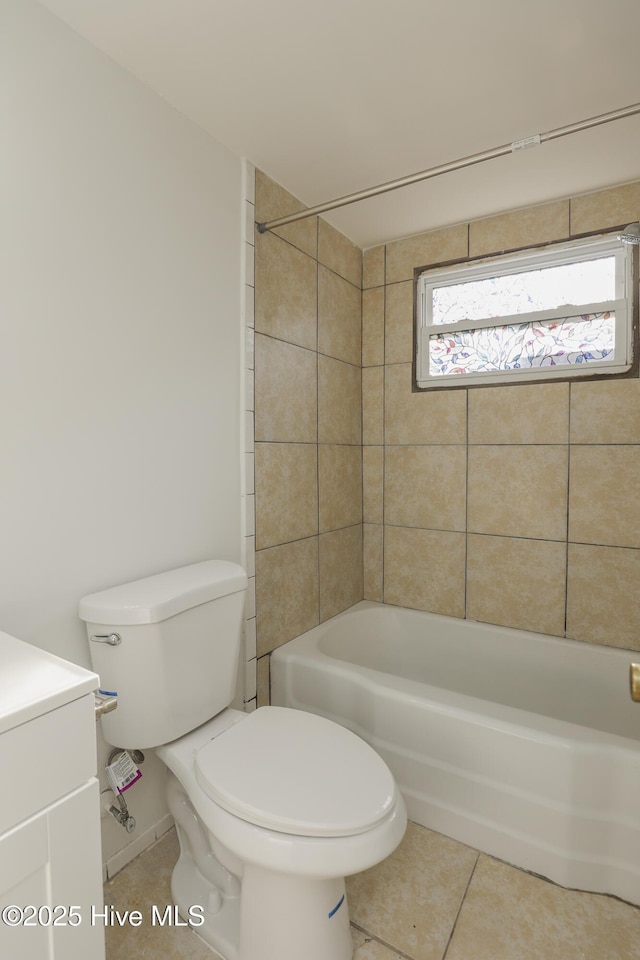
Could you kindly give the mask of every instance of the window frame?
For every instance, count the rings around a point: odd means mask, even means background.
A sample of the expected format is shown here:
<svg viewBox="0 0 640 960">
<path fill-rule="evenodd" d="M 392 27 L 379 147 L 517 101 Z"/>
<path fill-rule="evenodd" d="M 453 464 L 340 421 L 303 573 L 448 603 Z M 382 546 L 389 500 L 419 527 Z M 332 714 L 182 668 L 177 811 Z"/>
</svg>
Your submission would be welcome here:
<svg viewBox="0 0 640 960">
<path fill-rule="evenodd" d="M 506 254 L 416 270 L 415 385 L 418 390 L 448 389 L 466 386 L 534 382 L 629 375 L 635 363 L 637 296 L 634 279 L 634 247 L 619 241 L 616 235 L 609 234 L 521 250 Z M 485 328 L 497 328 L 514 324 L 577 317 L 608 310 L 616 312 L 616 356 L 612 359 L 589 363 L 573 364 L 447 375 L 429 374 L 429 337 L 454 331 L 463 332 Z M 612 254 L 616 257 L 616 287 L 614 299 L 595 304 L 565 305 L 556 309 L 516 314 L 473 321 L 460 320 L 449 324 L 429 324 L 430 294 L 433 288 L 541 268 L 598 258 Z"/>
</svg>

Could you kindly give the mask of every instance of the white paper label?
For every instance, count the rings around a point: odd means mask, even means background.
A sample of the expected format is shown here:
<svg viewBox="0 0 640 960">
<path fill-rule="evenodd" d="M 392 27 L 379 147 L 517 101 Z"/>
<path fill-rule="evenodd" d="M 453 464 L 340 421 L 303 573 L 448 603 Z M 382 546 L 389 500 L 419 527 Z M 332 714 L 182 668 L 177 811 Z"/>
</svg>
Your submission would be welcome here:
<svg viewBox="0 0 640 960">
<path fill-rule="evenodd" d="M 114 761 L 114 762 L 105 768 L 110 785 L 114 791 L 121 794 L 141 778 L 142 774 L 135 764 L 130 755 L 127 751 L 123 751 Z"/>
</svg>

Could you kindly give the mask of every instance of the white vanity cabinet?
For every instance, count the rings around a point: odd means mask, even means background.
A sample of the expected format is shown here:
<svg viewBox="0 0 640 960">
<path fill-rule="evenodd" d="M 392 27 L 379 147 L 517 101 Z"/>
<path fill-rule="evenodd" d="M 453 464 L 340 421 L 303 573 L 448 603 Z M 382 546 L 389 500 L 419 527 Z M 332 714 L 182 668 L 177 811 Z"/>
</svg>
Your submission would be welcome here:
<svg viewBox="0 0 640 960">
<path fill-rule="evenodd" d="M 98 915 L 103 909 L 99 798 L 96 763 L 95 712 L 93 691 L 98 687 L 98 676 L 0 631 L 0 958 L 23 960 L 104 960 L 104 928 Z"/>
</svg>

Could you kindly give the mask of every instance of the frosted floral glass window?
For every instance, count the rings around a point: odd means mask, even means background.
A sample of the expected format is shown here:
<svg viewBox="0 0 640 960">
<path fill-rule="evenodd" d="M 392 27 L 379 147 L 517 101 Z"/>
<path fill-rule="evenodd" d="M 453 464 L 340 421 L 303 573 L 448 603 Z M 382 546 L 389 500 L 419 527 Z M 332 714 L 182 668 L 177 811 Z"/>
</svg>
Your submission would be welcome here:
<svg viewBox="0 0 640 960">
<path fill-rule="evenodd" d="M 631 313 L 625 292 L 630 289 L 630 257 L 621 242 L 611 239 L 555 248 L 423 274 L 418 280 L 419 308 L 417 381 L 420 388 L 478 381 L 488 382 L 621 372 L 631 364 Z"/>
</svg>

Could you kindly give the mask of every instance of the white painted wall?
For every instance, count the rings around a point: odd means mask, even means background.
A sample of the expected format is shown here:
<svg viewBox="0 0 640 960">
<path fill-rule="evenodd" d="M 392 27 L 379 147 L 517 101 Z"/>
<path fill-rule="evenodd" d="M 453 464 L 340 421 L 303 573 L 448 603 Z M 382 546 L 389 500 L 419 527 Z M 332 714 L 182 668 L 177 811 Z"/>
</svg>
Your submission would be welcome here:
<svg viewBox="0 0 640 960">
<path fill-rule="evenodd" d="M 0 15 L 0 103 L 3 146 L 0 161 L 0 629 L 81 664 L 89 665 L 84 628 L 77 618 L 77 601 L 85 593 L 211 556 L 240 560 L 241 161 L 32 0 L 3 0 Z M 143 780 L 130 793 L 140 835 L 164 814 L 160 766 L 151 761 L 143 767 Z M 111 823 L 105 832 L 106 859 L 129 840 L 121 828 Z"/>
</svg>

